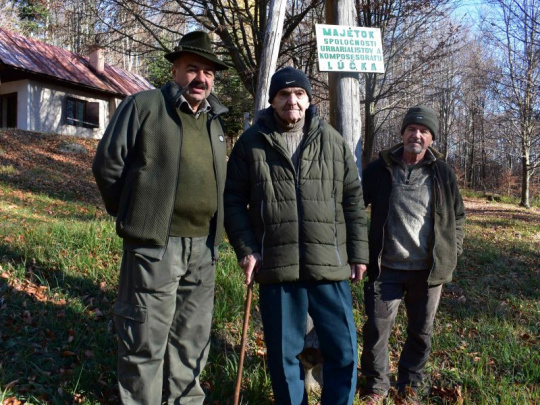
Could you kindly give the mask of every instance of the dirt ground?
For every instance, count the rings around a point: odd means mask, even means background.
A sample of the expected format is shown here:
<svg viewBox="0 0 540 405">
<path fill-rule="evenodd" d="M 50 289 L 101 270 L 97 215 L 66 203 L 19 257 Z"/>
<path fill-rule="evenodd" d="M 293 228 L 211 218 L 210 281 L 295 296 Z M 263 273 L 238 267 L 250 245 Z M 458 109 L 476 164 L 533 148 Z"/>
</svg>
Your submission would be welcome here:
<svg viewBox="0 0 540 405">
<path fill-rule="evenodd" d="M 473 216 L 487 216 L 501 218 L 522 220 L 531 222 L 536 224 L 540 224 L 540 209 L 534 207 L 530 209 L 516 205 L 489 201 L 485 199 L 475 198 L 469 198 L 465 197 L 463 200 L 465 205 L 467 214 Z"/>
</svg>

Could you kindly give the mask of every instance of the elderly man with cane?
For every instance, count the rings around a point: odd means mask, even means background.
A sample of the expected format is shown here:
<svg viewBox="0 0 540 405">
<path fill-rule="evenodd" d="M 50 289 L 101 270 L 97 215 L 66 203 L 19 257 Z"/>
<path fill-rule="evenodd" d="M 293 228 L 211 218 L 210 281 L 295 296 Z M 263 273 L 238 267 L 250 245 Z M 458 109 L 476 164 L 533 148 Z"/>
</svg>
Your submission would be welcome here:
<svg viewBox="0 0 540 405">
<path fill-rule="evenodd" d="M 356 281 L 361 279 L 368 263 L 366 217 L 358 171 L 352 155 L 342 136 L 318 116 L 311 102 L 312 96 L 309 80 L 302 71 L 286 66 L 271 77 L 269 100 L 271 106 L 261 114 L 261 118 L 241 136 L 235 145 L 229 160 L 225 197 L 226 229 L 248 283 L 255 279 L 259 284 L 259 302 L 268 354 L 268 363 L 276 404 L 307 405 L 307 393 L 304 387 L 303 369 L 297 356 L 303 349 L 307 314 L 311 316 L 320 341 L 320 348 L 324 359 L 322 403 L 326 405 L 352 405 L 356 387 L 357 344 L 349 279 Z"/>
</svg>

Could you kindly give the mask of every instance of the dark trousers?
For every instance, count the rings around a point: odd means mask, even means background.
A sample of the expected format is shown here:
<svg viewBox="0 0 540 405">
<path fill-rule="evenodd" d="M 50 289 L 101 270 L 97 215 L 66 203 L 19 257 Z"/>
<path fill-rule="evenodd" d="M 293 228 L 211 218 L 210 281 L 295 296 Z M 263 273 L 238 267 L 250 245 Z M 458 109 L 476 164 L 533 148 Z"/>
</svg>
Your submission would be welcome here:
<svg viewBox="0 0 540 405">
<path fill-rule="evenodd" d="M 259 292 L 261 313 L 268 354 L 268 365 L 276 404 L 285 405 L 307 405 L 307 395 L 304 385 L 304 370 L 297 356 L 303 351 L 308 311 L 313 320 L 315 329 L 319 339 L 321 353 L 324 360 L 323 369 L 323 387 L 321 401 L 323 405 L 351 405 L 356 388 L 357 370 L 357 353 L 356 330 L 352 310 L 352 298 L 348 281 L 336 282 L 290 283 L 267 285 L 260 285 Z"/>
<path fill-rule="evenodd" d="M 361 371 L 366 380 L 366 391 L 375 393 L 386 394 L 390 388 L 389 375 L 389 356 L 388 343 L 400 303 L 404 299 L 407 316 L 407 337 L 400 356 L 398 367 L 397 390 L 403 390 L 406 385 L 416 389 L 421 383 L 423 376 L 423 370 L 430 354 L 433 325 L 441 294 L 442 285 L 428 287 L 427 279 L 429 274 L 428 270 L 413 271 L 409 270 L 398 270 L 383 268 L 379 277 L 376 281 L 370 281 L 364 284 L 365 309 L 367 320 L 363 327 L 363 351 L 361 357 Z"/>
<path fill-rule="evenodd" d="M 212 260 L 212 250 L 207 237 L 195 238 L 170 237 L 163 260 L 157 260 L 128 250 L 124 251 L 120 276 L 118 297 L 114 310 L 118 339 L 118 379 L 121 404 L 157 405 L 164 402 L 168 404 L 202 404 L 206 396 L 199 383 L 199 376 L 206 363 L 210 342 L 210 331 L 212 319 L 215 278 L 215 270 Z"/>
</svg>

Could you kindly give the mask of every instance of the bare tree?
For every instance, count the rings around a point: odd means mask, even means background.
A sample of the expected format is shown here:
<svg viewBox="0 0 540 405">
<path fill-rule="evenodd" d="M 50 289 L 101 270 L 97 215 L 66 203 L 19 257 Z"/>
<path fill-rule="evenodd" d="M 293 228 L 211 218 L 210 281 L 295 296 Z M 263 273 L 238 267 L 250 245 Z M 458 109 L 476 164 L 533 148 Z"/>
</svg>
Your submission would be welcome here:
<svg viewBox="0 0 540 405">
<path fill-rule="evenodd" d="M 181 34 L 196 28 L 205 30 L 214 34 L 213 38 L 218 50 L 234 67 L 247 91 L 253 96 L 257 92 L 258 70 L 267 18 L 268 1 L 208 0 L 106 0 L 100 2 L 95 11 L 99 17 L 99 24 L 102 33 L 101 42 L 108 47 L 123 52 L 131 51 L 139 56 L 164 53 L 173 49 Z M 288 6 L 283 30 L 281 55 L 289 53 L 291 58 L 306 54 L 305 49 L 310 47 L 310 43 L 298 42 L 298 38 L 304 38 L 305 32 L 298 36 L 296 30 L 307 16 L 322 6 L 324 0 L 307 0 L 305 1 L 294 1 Z"/>
<path fill-rule="evenodd" d="M 412 103 L 426 101 L 425 94 L 432 93 L 425 88 L 425 78 L 433 72 L 438 60 L 455 51 L 456 35 L 459 27 L 448 23 L 443 25 L 442 22 L 448 19 L 450 7 L 448 0 L 436 0 L 427 2 L 422 0 L 396 0 L 384 1 L 356 0 L 359 26 L 380 28 L 384 45 L 385 74 L 363 73 L 364 85 L 364 144 L 362 161 L 365 165 L 371 160 L 377 135 L 386 121 L 392 118 L 396 108 L 401 109 L 408 107 Z"/>
<path fill-rule="evenodd" d="M 18 15 L 18 11 L 16 5 L 16 1 L 12 0 L 8 0 L 0 2 L 0 16 L 2 23 L 3 27 L 9 30 L 14 30 L 16 26 L 20 23 Z"/>
<path fill-rule="evenodd" d="M 487 40 L 497 50 L 499 59 L 499 70 L 492 77 L 495 93 L 500 104 L 498 115 L 512 125 L 513 131 L 506 134 L 508 141 L 515 144 L 521 155 L 521 206 L 530 207 L 530 179 L 540 162 L 538 158 L 538 150 L 540 143 L 540 39 L 539 31 L 540 2 L 536 0 L 492 0 L 492 14 L 487 19 L 491 28 L 488 33 Z"/>
<path fill-rule="evenodd" d="M 493 64 L 489 56 L 478 43 L 478 38 L 472 38 L 458 60 L 462 84 L 460 91 L 454 100 L 459 102 L 462 112 L 462 119 L 460 127 L 454 132 L 457 136 L 455 141 L 462 144 L 460 156 L 462 164 L 461 168 L 464 175 L 464 185 L 475 188 L 480 185 L 485 186 L 487 175 L 487 162 L 488 134 L 486 130 L 486 122 L 492 106 L 489 102 L 491 87 L 489 81 L 489 72 L 493 69 Z M 442 125 L 444 126 L 444 119 Z"/>
</svg>

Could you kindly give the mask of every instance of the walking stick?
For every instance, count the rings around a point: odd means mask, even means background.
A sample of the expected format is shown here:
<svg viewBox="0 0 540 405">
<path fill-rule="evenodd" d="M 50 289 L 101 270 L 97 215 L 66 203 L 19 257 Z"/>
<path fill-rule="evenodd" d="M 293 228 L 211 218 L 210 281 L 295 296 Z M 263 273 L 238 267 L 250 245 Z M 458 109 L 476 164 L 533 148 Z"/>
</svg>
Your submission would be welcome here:
<svg viewBox="0 0 540 405">
<path fill-rule="evenodd" d="M 253 280 L 248 286 L 248 287 L 245 305 L 245 313 L 244 318 L 240 352 L 236 384 L 234 396 L 234 405 L 239 405 L 239 400 L 241 387 L 243 366 L 247 337 L 248 328 L 251 309 L 251 305 L 253 286 Z"/>
</svg>

